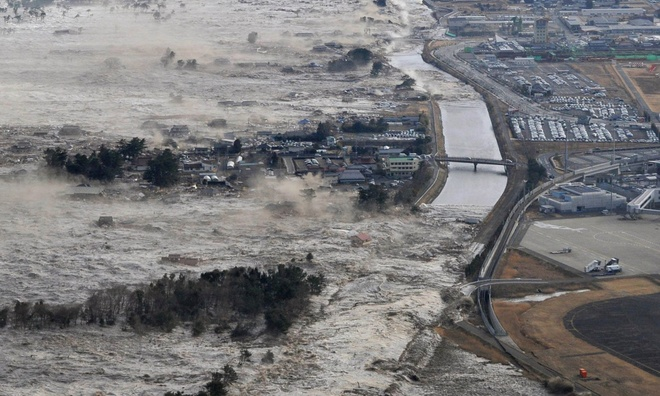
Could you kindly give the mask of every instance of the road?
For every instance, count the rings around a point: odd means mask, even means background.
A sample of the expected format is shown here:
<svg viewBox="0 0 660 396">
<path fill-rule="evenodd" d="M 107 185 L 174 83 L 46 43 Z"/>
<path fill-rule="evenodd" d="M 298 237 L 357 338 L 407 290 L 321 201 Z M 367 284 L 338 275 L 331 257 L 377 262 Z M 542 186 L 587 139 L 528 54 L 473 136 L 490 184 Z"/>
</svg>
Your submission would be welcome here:
<svg viewBox="0 0 660 396">
<path fill-rule="evenodd" d="M 440 63 L 449 69 L 453 69 L 456 73 L 450 73 L 462 75 L 467 82 L 471 85 L 478 86 L 494 95 L 510 107 L 518 110 L 523 113 L 531 115 L 539 115 L 547 117 L 557 117 L 556 113 L 547 110 L 536 104 L 528 98 L 523 97 L 478 71 L 470 64 L 457 57 L 456 53 L 463 50 L 465 46 L 477 44 L 472 42 L 463 42 L 459 44 L 438 48 L 431 52 L 431 55 Z"/>
<path fill-rule="evenodd" d="M 547 284 L 548 282 L 541 279 L 524 279 L 519 278 L 515 279 L 486 279 L 473 282 L 466 284 L 461 286 L 461 292 L 465 295 L 469 295 L 480 287 L 483 286 L 487 286 L 503 284 Z"/>
<path fill-rule="evenodd" d="M 429 129 L 431 132 L 433 150 L 431 154 L 434 158 L 438 153 L 438 139 L 441 138 L 441 131 L 438 130 L 436 119 L 437 115 L 436 110 L 436 104 L 433 100 L 429 100 Z M 429 194 L 439 188 L 439 183 L 444 183 L 440 179 L 440 168 L 436 161 L 428 161 L 433 167 L 433 176 L 432 181 L 413 205 L 417 206 L 421 203 L 426 203 L 429 198 Z"/>
</svg>

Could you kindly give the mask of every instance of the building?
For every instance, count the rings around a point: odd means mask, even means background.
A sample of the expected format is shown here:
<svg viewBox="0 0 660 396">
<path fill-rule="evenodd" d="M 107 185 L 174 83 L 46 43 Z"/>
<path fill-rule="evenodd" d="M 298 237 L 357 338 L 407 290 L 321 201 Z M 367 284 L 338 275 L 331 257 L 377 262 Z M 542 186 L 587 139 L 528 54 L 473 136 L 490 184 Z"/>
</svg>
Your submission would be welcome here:
<svg viewBox="0 0 660 396">
<path fill-rule="evenodd" d="M 401 154 L 398 156 L 390 156 L 382 158 L 382 166 L 387 176 L 398 178 L 409 177 L 413 175 L 413 173 L 419 169 L 421 162 L 420 158 L 415 154 L 408 154 L 410 155 Z"/>
<path fill-rule="evenodd" d="M 547 28 L 548 24 L 548 19 L 542 18 L 536 20 L 534 24 L 534 33 L 533 44 L 544 44 L 548 42 Z"/>
<path fill-rule="evenodd" d="M 83 131 L 82 130 L 79 126 L 75 125 L 63 125 L 60 129 L 58 135 L 63 137 L 68 136 L 78 136 L 82 135 Z"/>
<path fill-rule="evenodd" d="M 370 243 L 372 240 L 371 236 L 366 233 L 362 232 L 351 237 L 351 242 L 354 247 L 357 247 L 364 246 Z"/>
<path fill-rule="evenodd" d="M 573 33 L 578 33 L 582 31 L 582 27 L 583 23 L 581 19 L 576 16 L 572 16 L 568 15 L 570 16 L 565 16 L 561 18 L 561 20 L 568 29 Z"/>
<path fill-rule="evenodd" d="M 517 57 L 510 61 L 511 67 L 536 67 L 537 65 L 535 59 L 532 57 Z"/>
<path fill-rule="evenodd" d="M 612 210 L 619 208 L 625 207 L 627 201 L 625 197 L 615 193 L 610 192 L 591 186 L 584 185 L 583 183 L 566 183 L 557 186 L 538 198 L 539 205 L 543 206 L 553 206 L 558 213 L 578 213 L 591 211 Z"/>
<path fill-rule="evenodd" d="M 363 183 L 366 182 L 366 178 L 360 170 L 354 169 L 349 169 L 340 173 L 338 177 L 338 183 L 343 184 Z"/>
<path fill-rule="evenodd" d="M 606 17 L 622 18 L 626 17 L 641 16 L 645 14 L 645 10 L 642 8 L 596 8 L 592 9 L 585 9 L 581 10 L 581 15 L 587 18 L 591 18 L 599 16 Z"/>
</svg>

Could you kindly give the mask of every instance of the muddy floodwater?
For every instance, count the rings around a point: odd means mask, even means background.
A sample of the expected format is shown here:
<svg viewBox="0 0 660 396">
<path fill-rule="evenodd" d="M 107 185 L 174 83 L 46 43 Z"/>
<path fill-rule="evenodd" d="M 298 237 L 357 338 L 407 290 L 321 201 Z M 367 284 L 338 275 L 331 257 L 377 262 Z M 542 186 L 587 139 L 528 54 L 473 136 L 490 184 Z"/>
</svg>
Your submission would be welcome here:
<svg viewBox="0 0 660 396">
<path fill-rule="evenodd" d="M 79 180 L 57 179 L 42 172 L 42 150 L 51 146 L 88 154 L 102 143 L 113 144 L 120 138 L 145 137 L 150 148 L 163 148 L 160 126 L 189 125 L 192 137 L 180 145 L 187 147 L 232 135 L 254 137 L 257 131 L 295 131 L 302 119 L 315 123 L 350 115 L 369 117 L 385 115 L 379 103 L 388 102 L 391 115 L 406 109 L 405 97 L 395 89 L 408 75 L 418 82 L 413 90 L 436 94 L 441 105 L 478 123 L 462 132 L 461 121 L 443 113 L 450 155 L 461 155 L 454 137 L 467 136 L 484 144 L 474 155 L 493 156 L 486 114 L 474 90 L 427 65 L 417 69 L 419 42 L 435 35 L 432 13 L 419 1 L 392 0 L 384 8 L 367 1 L 173 0 L 132 5 L 108 0 L 44 6 L 45 17 L 11 18 L 2 28 L 0 146 L 0 307 L 12 308 L 16 301 L 56 304 L 81 303 L 96 290 L 123 284 L 131 288 L 174 272 L 196 277 L 207 271 L 248 265 L 267 270 L 279 264 L 295 263 L 311 274 L 323 273 L 328 283 L 321 294 L 312 298 L 308 314 L 278 338 L 258 331 L 250 341 L 232 341 L 230 331 L 208 332 L 192 338 L 190 324 L 182 324 L 169 333 L 136 334 L 121 323 L 104 327 L 81 323 L 68 329 L 0 329 L 0 396 L 121 395 L 161 396 L 169 390 L 196 394 L 225 363 L 235 367 L 239 379 L 231 388 L 232 395 L 381 395 L 544 395 L 543 387 L 509 365 L 494 364 L 456 347 L 433 330 L 444 319 L 460 320 L 463 314 L 441 296 L 461 282 L 476 227 L 455 221 L 458 216 L 484 216 L 492 200 L 468 201 L 469 196 L 499 196 L 496 188 L 484 195 L 484 183 L 505 179 L 495 171 L 460 174 L 451 166 L 450 179 L 459 174 L 465 196 L 415 215 L 405 208 L 386 214 L 366 214 L 354 209 L 355 194 L 322 192 L 318 178 L 261 180 L 243 191 L 204 195 L 190 186 L 157 193 L 139 186 L 141 179 L 123 179 L 106 186 L 105 198 L 72 200 L 65 195 Z M 379 76 L 371 76 L 371 65 L 340 73 L 328 73 L 326 64 L 361 46 L 391 61 Z M 160 260 L 173 253 L 201 259 L 193 267 Z M 76 124 L 86 132 L 73 136 L 58 135 L 63 124 Z M 373 240 L 364 246 L 354 246 L 350 239 L 359 233 L 367 233 Z M 281 202 L 295 202 L 295 211 L 285 212 L 265 208 Z M 96 223 L 100 216 L 113 216 L 115 226 L 101 229 Z M 311 188 L 319 192 L 314 200 L 301 199 L 301 190 Z M 242 348 L 251 350 L 252 362 L 239 362 Z M 216 118 L 226 119 L 226 127 L 212 128 L 207 123 Z M 161 60 L 168 48 L 175 53 L 171 64 Z M 270 349 L 275 363 L 262 363 L 261 358 Z M 255 43 L 247 42 L 249 32 L 259 33 Z M 467 183 L 473 176 L 489 179 Z M 194 59 L 197 67 L 183 67 Z"/>
</svg>

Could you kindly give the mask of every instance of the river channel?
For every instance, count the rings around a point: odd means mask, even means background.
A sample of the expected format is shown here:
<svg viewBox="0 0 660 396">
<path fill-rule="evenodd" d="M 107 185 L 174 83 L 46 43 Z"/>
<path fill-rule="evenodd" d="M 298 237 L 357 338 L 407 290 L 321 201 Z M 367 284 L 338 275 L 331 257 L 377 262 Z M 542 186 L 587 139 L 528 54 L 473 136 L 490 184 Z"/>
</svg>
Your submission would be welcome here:
<svg viewBox="0 0 660 396">
<path fill-rule="evenodd" d="M 441 110 L 442 128 L 445 141 L 445 149 L 448 156 L 496 159 L 502 159 L 499 150 L 485 102 L 470 88 L 465 86 L 453 77 L 424 62 L 418 50 L 393 54 L 390 58 L 391 64 L 415 78 L 417 85 L 432 94 L 441 93 L 450 98 L 452 89 L 463 91 L 467 89 L 471 90 L 472 95 L 464 95 L 468 99 L 462 100 L 443 99 L 438 102 Z M 440 195 L 431 204 L 435 206 L 467 206 L 492 208 L 503 193 L 506 186 L 507 179 L 502 166 L 486 165 L 478 165 L 476 173 L 472 164 L 450 163 L 447 181 Z"/>
</svg>

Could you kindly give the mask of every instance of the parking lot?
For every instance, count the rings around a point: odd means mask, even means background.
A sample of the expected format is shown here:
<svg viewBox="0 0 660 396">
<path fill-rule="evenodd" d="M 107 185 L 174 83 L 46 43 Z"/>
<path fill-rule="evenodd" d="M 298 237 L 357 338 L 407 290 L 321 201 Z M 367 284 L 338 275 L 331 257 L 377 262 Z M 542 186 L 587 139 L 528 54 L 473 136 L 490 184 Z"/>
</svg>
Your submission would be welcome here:
<svg viewBox="0 0 660 396">
<path fill-rule="evenodd" d="M 658 137 L 650 130 L 650 126 L 629 126 L 640 120 L 636 109 L 619 97 L 609 97 L 607 90 L 566 64 L 546 63 L 534 63 L 524 66 L 516 66 L 516 62 L 508 60 L 489 61 L 476 58 L 472 60 L 476 66 L 488 68 L 488 75 L 494 80 L 509 87 L 512 91 L 530 97 L 548 109 L 557 112 L 557 117 L 548 118 L 537 115 L 517 114 L 510 114 L 509 121 L 514 138 L 537 141 L 555 141 L 559 140 L 603 142 L 619 141 L 624 142 L 643 142 L 658 143 Z M 578 116 L 590 117 L 590 123 L 580 124 L 576 122 Z"/>
<path fill-rule="evenodd" d="M 519 245 L 523 247 L 580 271 L 584 271 L 584 266 L 595 259 L 605 261 L 612 257 L 618 257 L 623 270 L 622 275 L 660 274 L 660 217 L 648 215 L 638 220 L 620 220 L 621 216 L 611 216 L 595 215 L 591 217 L 585 217 L 543 220 L 532 222 Z M 564 254 L 551 254 L 565 247 L 570 247 L 572 252 Z"/>
<path fill-rule="evenodd" d="M 649 127 L 637 124 L 621 126 L 613 125 L 609 122 L 593 122 L 585 125 L 565 120 L 560 117 L 547 117 L 509 114 L 509 123 L 514 138 L 535 141 L 572 141 L 611 142 L 615 141 L 626 142 L 658 143 L 659 139 Z"/>
</svg>

